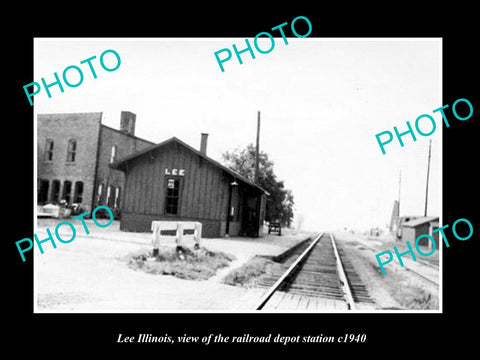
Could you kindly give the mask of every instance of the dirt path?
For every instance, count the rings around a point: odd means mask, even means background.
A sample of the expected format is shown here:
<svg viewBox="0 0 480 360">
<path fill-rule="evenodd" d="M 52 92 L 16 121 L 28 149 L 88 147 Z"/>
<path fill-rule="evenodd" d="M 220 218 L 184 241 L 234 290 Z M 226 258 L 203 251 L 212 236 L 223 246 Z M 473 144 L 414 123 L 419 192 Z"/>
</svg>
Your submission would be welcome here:
<svg viewBox="0 0 480 360">
<path fill-rule="evenodd" d="M 250 239 L 204 239 L 202 245 L 211 250 L 222 251 L 233 254 L 236 258 L 228 268 L 222 269 L 214 277 L 204 281 L 189 281 L 166 275 L 154 275 L 130 269 L 126 265 L 128 255 L 134 252 L 151 250 L 151 235 L 147 233 L 124 233 L 112 227 L 109 231 L 96 227 L 92 223 L 86 222 L 91 232 L 88 236 L 78 231 L 75 240 L 68 244 L 57 243 L 57 248 L 53 249 L 49 243 L 44 244 L 45 253 L 41 254 L 35 248 L 35 265 L 36 311 L 43 312 L 167 312 L 186 311 L 249 311 L 264 290 L 238 288 L 219 283 L 221 279 L 230 270 L 241 265 L 256 254 L 275 255 L 280 253 L 293 243 L 305 238 L 301 236 L 292 236 L 289 241 L 285 236 L 277 243 L 268 238 L 257 241 Z M 40 224 L 37 230 L 38 235 L 45 234 L 45 227 L 55 228 L 55 220 L 49 220 Z M 65 238 L 70 238 L 71 234 L 65 233 Z M 168 245 L 175 246 L 173 239 Z"/>
<path fill-rule="evenodd" d="M 226 268 L 220 269 L 216 275 L 207 280 L 197 281 L 179 279 L 168 275 L 155 275 L 128 268 L 127 264 L 130 254 L 151 251 L 151 235 L 147 233 L 128 233 L 119 231 L 117 221 L 108 228 L 98 228 L 88 219 L 89 236 L 81 232 L 81 223 L 77 228 L 77 237 L 69 244 L 58 243 L 54 250 L 48 242 L 44 244 L 44 255 L 35 249 L 34 272 L 36 300 L 36 311 L 41 312 L 192 312 L 223 311 L 227 312 L 250 311 L 264 290 L 231 286 L 221 283 L 222 278 L 230 271 L 241 266 L 255 255 L 277 255 L 306 238 L 309 234 L 293 233 L 280 237 L 275 235 L 257 239 L 240 238 L 220 239 L 202 239 L 202 245 L 213 251 L 221 251 L 234 255 L 236 259 Z M 392 266 L 385 275 L 381 274 L 373 251 L 347 234 L 337 234 L 336 239 L 343 247 L 379 307 L 383 309 L 438 309 L 438 288 L 430 286 L 398 266 Z M 41 238 L 47 227 L 53 230 L 58 220 L 40 220 L 36 232 Z M 173 239 L 163 245 L 176 246 Z M 71 234 L 60 232 L 66 240 Z M 422 264 L 414 264 L 421 268 Z"/>
</svg>

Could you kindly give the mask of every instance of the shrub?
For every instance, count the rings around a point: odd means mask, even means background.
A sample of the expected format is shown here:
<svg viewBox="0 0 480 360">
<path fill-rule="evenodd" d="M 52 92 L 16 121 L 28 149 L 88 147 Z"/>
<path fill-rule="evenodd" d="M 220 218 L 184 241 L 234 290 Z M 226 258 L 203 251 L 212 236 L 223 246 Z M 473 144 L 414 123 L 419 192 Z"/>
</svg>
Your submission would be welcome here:
<svg viewBox="0 0 480 360">
<path fill-rule="evenodd" d="M 147 261 L 150 254 L 139 254 L 129 257 L 128 266 L 133 269 L 140 269 L 151 274 L 172 275 L 178 278 L 196 280 L 206 280 L 215 274 L 218 269 L 228 266 L 231 261 L 234 260 L 234 256 L 221 252 L 213 252 L 202 247 L 198 249 L 191 250 L 190 248 L 182 247 L 162 249 L 154 260 Z"/>
</svg>

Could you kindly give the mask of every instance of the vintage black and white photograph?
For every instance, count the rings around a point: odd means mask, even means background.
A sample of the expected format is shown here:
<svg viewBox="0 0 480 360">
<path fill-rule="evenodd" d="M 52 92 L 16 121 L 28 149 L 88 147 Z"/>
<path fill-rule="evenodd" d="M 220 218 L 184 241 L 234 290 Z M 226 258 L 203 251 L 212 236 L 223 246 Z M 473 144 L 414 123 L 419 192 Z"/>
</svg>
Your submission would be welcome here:
<svg viewBox="0 0 480 360">
<path fill-rule="evenodd" d="M 272 37 L 246 38 L 34 38 L 34 77 L 24 102 L 34 101 L 34 181 L 35 234 L 29 251 L 27 242 L 20 244 L 19 253 L 34 264 L 34 313 L 359 313 L 437 313 L 442 311 L 442 185 L 442 134 L 445 121 L 439 108 L 445 105 L 442 98 L 442 39 L 437 37 L 413 38 L 317 38 L 286 33 L 286 39 L 272 32 Z M 453 106 L 459 119 L 469 115 L 469 102 L 461 101 L 448 107 L 449 120 Z M 457 223 L 459 237 L 468 235 L 468 224 Z"/>
</svg>

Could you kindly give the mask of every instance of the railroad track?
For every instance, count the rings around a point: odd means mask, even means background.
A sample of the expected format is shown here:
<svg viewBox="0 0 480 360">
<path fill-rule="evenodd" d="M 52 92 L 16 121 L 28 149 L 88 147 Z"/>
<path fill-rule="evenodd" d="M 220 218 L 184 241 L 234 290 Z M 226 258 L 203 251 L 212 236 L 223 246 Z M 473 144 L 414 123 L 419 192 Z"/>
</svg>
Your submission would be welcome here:
<svg viewBox="0 0 480 360">
<path fill-rule="evenodd" d="M 286 293 L 298 296 L 300 301 L 304 298 L 311 300 L 316 298 L 329 299 L 345 303 L 345 309 L 354 310 L 359 302 L 373 303 L 366 288 L 362 283 L 351 264 L 343 255 L 342 249 L 338 247 L 332 235 L 328 233 L 323 233 L 308 241 L 306 241 L 295 247 L 284 256 L 279 259 L 283 266 L 281 271 L 266 276 L 257 284 L 268 289 L 259 301 L 255 309 L 259 310 L 263 309 L 276 293 Z"/>
</svg>

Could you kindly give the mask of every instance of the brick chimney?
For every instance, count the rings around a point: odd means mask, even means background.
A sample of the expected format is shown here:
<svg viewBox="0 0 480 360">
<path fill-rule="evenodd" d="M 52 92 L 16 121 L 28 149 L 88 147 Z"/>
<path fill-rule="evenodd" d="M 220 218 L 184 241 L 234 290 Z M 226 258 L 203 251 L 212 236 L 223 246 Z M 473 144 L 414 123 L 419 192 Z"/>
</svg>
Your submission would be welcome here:
<svg viewBox="0 0 480 360">
<path fill-rule="evenodd" d="M 135 132 L 136 113 L 135 115 L 134 113 L 127 111 L 121 111 L 120 127 L 120 131 L 131 135 L 134 136 Z"/>
<path fill-rule="evenodd" d="M 206 156 L 207 145 L 208 137 L 208 133 L 201 133 L 201 137 L 200 150 L 201 153 Z"/>
</svg>

